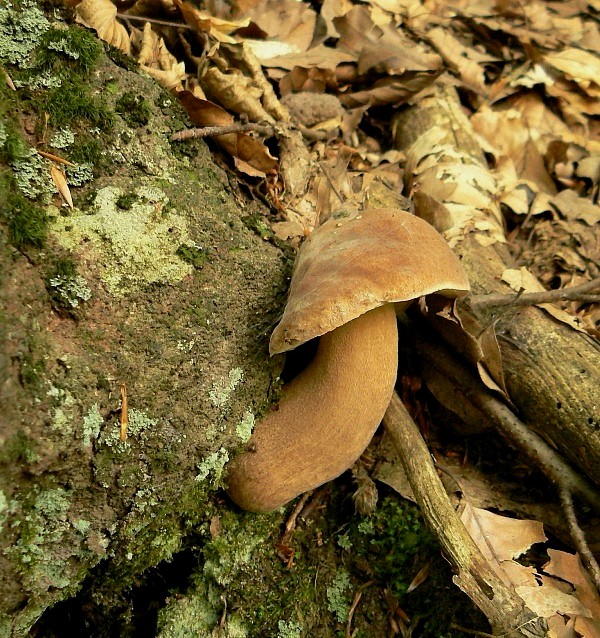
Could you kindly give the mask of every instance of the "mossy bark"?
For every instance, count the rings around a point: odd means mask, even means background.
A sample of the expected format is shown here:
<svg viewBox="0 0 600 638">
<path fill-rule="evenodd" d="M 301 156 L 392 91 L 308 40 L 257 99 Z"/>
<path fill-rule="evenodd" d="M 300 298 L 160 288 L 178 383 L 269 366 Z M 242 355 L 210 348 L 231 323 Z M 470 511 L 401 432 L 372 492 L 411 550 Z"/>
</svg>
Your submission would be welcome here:
<svg viewBox="0 0 600 638">
<path fill-rule="evenodd" d="M 18 64 L 5 66 L 10 75 L 25 82 L 9 95 L 3 118 L 29 148 L 59 132 L 72 131 L 74 140 L 62 150 L 39 146 L 68 158 L 75 151 L 89 163 L 89 171 L 80 188 L 71 187 L 75 208 L 65 207 L 51 185 L 50 165 L 42 162 L 37 179 L 46 191 L 27 194 L 46 225 L 39 241 L 15 242 L 10 230 L 19 191 L 5 191 L 4 209 L 12 211 L 0 220 L 1 315 L 0 400 L 2 407 L 0 453 L 0 636 L 24 636 L 46 608 L 78 591 L 84 579 L 102 578 L 104 590 L 116 596 L 147 568 L 167 559 L 181 547 L 183 536 L 209 523 L 225 462 L 241 446 L 254 417 L 265 407 L 279 367 L 269 363 L 267 342 L 285 291 L 286 260 L 277 248 L 260 238 L 243 220 L 265 212 L 231 194 L 225 173 L 215 166 L 204 143 L 194 142 L 172 148 L 168 138 L 186 117 L 173 99 L 149 78 L 117 66 L 102 52 L 77 87 L 77 98 L 89 105 L 101 97 L 107 124 L 103 129 L 89 120 L 98 113 L 54 113 L 44 131 L 45 100 L 52 91 L 53 104 L 70 102 L 68 80 L 55 89 L 32 88 Z M 131 108 L 123 112 L 123 95 L 143 97 L 144 118 L 131 118 Z M 127 441 L 120 441 L 123 384 L 127 390 L 129 420 Z M 3 177 L 11 181 L 20 167 L 7 150 L 2 166 Z M 58 29 L 85 39 L 83 28 L 56 23 L 41 30 Z M 53 70 L 52 51 L 45 50 L 44 65 Z M 60 65 L 65 52 L 54 51 Z"/>
</svg>

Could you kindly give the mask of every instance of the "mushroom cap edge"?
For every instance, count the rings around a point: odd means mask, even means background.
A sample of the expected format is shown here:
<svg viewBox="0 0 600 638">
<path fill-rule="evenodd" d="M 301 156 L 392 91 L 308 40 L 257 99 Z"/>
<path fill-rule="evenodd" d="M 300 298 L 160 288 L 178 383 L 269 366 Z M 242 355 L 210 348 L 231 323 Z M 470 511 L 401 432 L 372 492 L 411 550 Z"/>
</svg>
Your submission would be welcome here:
<svg viewBox="0 0 600 638">
<path fill-rule="evenodd" d="M 270 354 L 283 353 L 326 333 L 385 303 L 409 302 L 425 295 L 436 293 L 452 298 L 466 295 L 469 290 L 468 278 L 458 258 L 441 235 L 427 222 L 401 209 L 372 209 L 340 219 L 332 218 L 316 229 L 301 247 L 295 264 L 287 303 L 281 320 L 273 332 L 270 343 Z"/>
</svg>

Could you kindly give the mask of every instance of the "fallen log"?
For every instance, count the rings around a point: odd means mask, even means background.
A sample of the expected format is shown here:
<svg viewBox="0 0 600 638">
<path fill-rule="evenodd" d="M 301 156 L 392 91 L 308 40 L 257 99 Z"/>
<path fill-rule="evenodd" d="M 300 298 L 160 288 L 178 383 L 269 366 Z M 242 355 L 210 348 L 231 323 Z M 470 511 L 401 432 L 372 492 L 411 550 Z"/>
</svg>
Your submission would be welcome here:
<svg viewBox="0 0 600 638">
<path fill-rule="evenodd" d="M 417 210 L 435 222 L 440 220 L 445 235 L 461 258 L 469 276 L 474 294 L 509 293 L 511 289 L 501 281 L 503 271 L 514 266 L 514 261 L 505 240 L 502 216 L 497 200 L 497 184 L 453 87 L 439 85 L 432 94 L 398 113 L 393 123 L 395 145 L 408 155 L 405 182 L 408 192 L 414 197 Z M 537 307 L 515 306 L 500 309 L 477 308 L 476 316 L 484 326 L 495 322 L 502 356 L 507 390 L 520 418 L 600 486 L 600 345 L 589 337 L 559 322 Z"/>
</svg>

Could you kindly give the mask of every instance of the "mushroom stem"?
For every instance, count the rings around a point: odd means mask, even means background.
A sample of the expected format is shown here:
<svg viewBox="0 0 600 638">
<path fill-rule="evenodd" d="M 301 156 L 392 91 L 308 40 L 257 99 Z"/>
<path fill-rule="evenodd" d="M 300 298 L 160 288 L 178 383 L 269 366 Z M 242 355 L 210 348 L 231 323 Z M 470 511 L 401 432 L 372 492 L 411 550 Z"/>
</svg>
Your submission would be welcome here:
<svg viewBox="0 0 600 638">
<path fill-rule="evenodd" d="M 284 388 L 284 396 L 275 408 L 257 424 L 246 451 L 239 455 L 230 467 L 227 478 L 229 495 L 241 508 L 256 512 L 267 512 L 275 509 L 302 493 L 337 477 L 352 465 L 365 450 L 382 419 L 391 398 L 397 374 L 397 327 L 394 305 L 390 303 L 368 312 L 321 337 L 317 354 L 307 368 Z"/>
</svg>

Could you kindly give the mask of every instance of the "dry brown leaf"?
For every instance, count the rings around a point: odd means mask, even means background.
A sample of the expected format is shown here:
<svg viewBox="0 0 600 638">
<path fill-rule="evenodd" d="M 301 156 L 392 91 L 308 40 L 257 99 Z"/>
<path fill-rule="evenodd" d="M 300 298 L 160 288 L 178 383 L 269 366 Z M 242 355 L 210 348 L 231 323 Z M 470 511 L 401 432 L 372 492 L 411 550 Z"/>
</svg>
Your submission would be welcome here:
<svg viewBox="0 0 600 638">
<path fill-rule="evenodd" d="M 293 0 L 265 0 L 251 9 L 239 15 L 249 19 L 255 24 L 271 39 L 277 40 L 285 43 L 298 53 L 308 49 L 312 41 L 316 23 L 316 14 L 307 4 Z"/>
<path fill-rule="evenodd" d="M 420 569 L 407 588 L 406 593 L 407 594 L 417 589 L 428 577 L 430 569 L 430 563 L 427 563 L 424 567 Z"/>
<path fill-rule="evenodd" d="M 552 549 L 548 549 L 548 554 L 550 561 L 544 565 L 543 569 L 545 573 L 567 581 L 575 587 L 577 593 L 577 597 L 582 603 L 591 613 L 592 617 L 600 621 L 600 600 L 588 573 L 582 565 L 580 557 L 576 554 L 572 554 Z"/>
<path fill-rule="evenodd" d="M 514 560 L 527 551 L 533 544 L 543 542 L 547 540 L 540 522 L 532 520 L 520 520 L 497 515 L 485 510 L 473 507 L 468 503 L 461 516 L 464 525 L 490 565 L 498 575 L 507 585 L 531 582 L 531 578 L 535 568 L 522 566 Z"/>
<path fill-rule="evenodd" d="M 74 207 L 72 198 L 67 182 L 64 172 L 60 169 L 54 164 L 52 164 L 50 170 L 52 179 L 56 186 L 61 196 L 70 208 Z"/>
<path fill-rule="evenodd" d="M 545 62 L 562 72 L 570 79 L 576 82 L 581 88 L 592 96 L 600 98 L 600 57 L 584 50 L 568 47 L 560 51 L 549 53 L 544 56 Z"/>
<path fill-rule="evenodd" d="M 336 48 L 358 55 L 358 73 L 362 75 L 372 72 L 385 73 L 391 75 L 398 75 L 408 72 L 438 72 L 442 66 L 441 58 L 436 54 L 432 54 L 406 37 L 398 30 L 391 26 L 380 27 L 373 22 L 367 7 L 357 6 L 343 16 L 334 20 L 334 25 L 341 35 Z"/>
<path fill-rule="evenodd" d="M 559 210 L 565 219 L 570 220 L 580 220 L 584 222 L 589 226 L 595 226 L 600 223 L 600 206 L 594 204 L 588 199 L 579 197 L 574 190 L 566 189 L 551 199 L 549 203 Z"/>
<path fill-rule="evenodd" d="M 214 137 L 215 142 L 240 162 L 239 166 L 241 170 L 253 176 L 263 177 L 267 175 L 273 175 L 277 173 L 277 160 L 270 153 L 266 146 L 256 139 L 242 133 L 232 133 Z M 232 116 L 216 104 L 196 98 L 190 91 L 180 91 L 177 96 L 187 111 L 192 121 L 199 127 L 212 126 L 224 126 L 232 124 L 234 120 Z"/>
<path fill-rule="evenodd" d="M 189 2 L 180 0 L 175 0 L 175 3 L 179 8 L 184 19 L 187 24 L 199 33 L 205 32 L 211 35 L 216 41 L 234 44 L 238 41 L 229 35 L 241 28 L 247 27 L 250 23 L 249 19 L 234 21 L 225 20 L 215 17 L 209 13 L 198 9 Z"/>
<path fill-rule="evenodd" d="M 95 30 L 101 39 L 118 48 L 127 54 L 130 54 L 130 40 L 129 35 L 124 26 L 117 21 L 117 7 L 109 0 L 83 0 L 75 9 L 77 15 L 76 21 L 87 27 Z"/>
<path fill-rule="evenodd" d="M 524 267 L 517 269 L 507 269 L 502 274 L 502 280 L 508 284 L 511 288 L 517 292 L 521 291 L 528 292 L 541 292 L 546 290 L 535 276 Z M 547 303 L 545 304 L 536 304 L 556 319 L 576 330 L 582 332 L 586 332 L 582 326 L 580 319 L 569 314 L 555 305 Z"/>
<path fill-rule="evenodd" d="M 296 53 L 283 55 L 272 58 L 261 60 L 262 66 L 273 67 L 277 67 L 291 71 L 296 67 L 300 67 L 305 69 L 316 68 L 327 70 L 335 70 L 340 64 L 352 62 L 356 61 L 356 55 L 328 47 L 324 45 L 318 45 L 303 53 Z"/>
<path fill-rule="evenodd" d="M 485 83 L 484 69 L 477 63 L 477 52 L 469 48 L 464 46 L 445 29 L 441 28 L 436 28 L 431 30 L 427 34 L 427 40 L 431 43 L 451 69 L 458 72 L 465 87 L 470 89 L 484 96 L 488 95 Z"/>
</svg>

